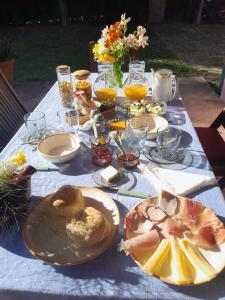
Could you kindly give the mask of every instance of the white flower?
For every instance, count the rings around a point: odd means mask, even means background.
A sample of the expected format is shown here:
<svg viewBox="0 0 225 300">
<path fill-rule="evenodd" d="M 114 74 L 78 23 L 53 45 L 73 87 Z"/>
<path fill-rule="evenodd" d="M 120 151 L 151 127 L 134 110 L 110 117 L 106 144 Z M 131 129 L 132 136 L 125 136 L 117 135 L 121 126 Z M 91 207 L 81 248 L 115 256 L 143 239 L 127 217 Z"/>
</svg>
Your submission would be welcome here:
<svg viewBox="0 0 225 300">
<path fill-rule="evenodd" d="M 98 52 L 99 52 L 100 55 L 104 53 L 105 53 L 106 49 L 105 46 L 105 42 L 103 38 L 102 38 L 98 40 L 99 48 Z"/>
<path fill-rule="evenodd" d="M 134 48 L 139 46 L 138 43 L 138 41 L 135 35 L 131 34 L 129 34 L 126 41 L 127 42 L 127 46 L 130 48 Z"/>
<path fill-rule="evenodd" d="M 146 33 L 146 29 L 142 26 L 138 26 L 137 29 L 137 34 L 138 36 L 142 36 Z"/>
<path fill-rule="evenodd" d="M 129 22 L 130 22 L 131 18 L 129 16 L 126 20 L 126 14 L 125 13 L 121 15 L 121 19 L 120 24 L 124 26 L 126 24 Z"/>
<path fill-rule="evenodd" d="M 146 36 L 140 36 L 138 40 L 138 43 L 139 47 L 145 48 L 146 45 L 148 45 L 147 40 L 148 42 L 148 37 Z"/>
<path fill-rule="evenodd" d="M 107 34 L 109 30 L 109 27 L 107 25 L 102 31 L 102 36 L 108 35 Z"/>
</svg>

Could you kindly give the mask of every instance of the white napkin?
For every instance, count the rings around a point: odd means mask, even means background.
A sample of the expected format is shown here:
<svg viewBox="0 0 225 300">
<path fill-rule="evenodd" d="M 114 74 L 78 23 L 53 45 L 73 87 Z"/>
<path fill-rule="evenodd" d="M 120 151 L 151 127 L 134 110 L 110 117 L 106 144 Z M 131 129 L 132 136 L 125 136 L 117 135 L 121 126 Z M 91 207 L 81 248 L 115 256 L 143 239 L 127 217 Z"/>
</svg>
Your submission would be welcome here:
<svg viewBox="0 0 225 300">
<path fill-rule="evenodd" d="M 156 167 L 150 164 L 146 165 L 141 163 L 138 167 L 142 172 L 148 178 L 155 189 L 159 191 L 162 189 L 166 190 L 174 194 L 180 195 L 184 196 L 190 194 L 199 190 L 205 187 L 213 185 L 217 182 L 215 177 L 184 172 L 183 171 L 173 170 Z"/>
</svg>

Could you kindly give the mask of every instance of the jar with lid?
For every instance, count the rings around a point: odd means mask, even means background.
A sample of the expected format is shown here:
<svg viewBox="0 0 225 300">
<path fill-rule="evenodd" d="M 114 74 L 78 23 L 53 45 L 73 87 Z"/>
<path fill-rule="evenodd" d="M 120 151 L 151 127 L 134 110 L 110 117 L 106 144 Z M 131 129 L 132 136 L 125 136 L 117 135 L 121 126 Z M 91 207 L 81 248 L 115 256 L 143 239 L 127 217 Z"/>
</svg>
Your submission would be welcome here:
<svg viewBox="0 0 225 300">
<path fill-rule="evenodd" d="M 104 68 L 100 66 L 99 72 L 100 72 L 97 78 L 94 83 L 94 92 L 96 96 L 97 100 L 103 101 L 106 100 L 115 100 L 116 97 L 118 92 L 118 84 L 114 76 L 113 69 L 113 65 L 107 64 Z M 105 69 L 103 72 L 101 70 Z"/>
<path fill-rule="evenodd" d="M 64 107 L 68 108 L 72 107 L 72 103 L 73 99 L 72 94 L 73 90 L 72 85 L 72 79 L 70 69 L 70 67 L 66 65 L 61 65 L 56 68 L 56 70 L 59 88 L 61 102 Z"/>
<path fill-rule="evenodd" d="M 74 79 L 74 90 L 77 91 L 82 91 L 84 92 L 84 96 L 87 101 L 90 101 L 92 98 L 92 85 L 90 75 L 91 75 L 90 71 L 86 70 L 78 70 L 73 73 Z"/>
<path fill-rule="evenodd" d="M 147 96 L 149 89 L 148 81 L 144 74 L 144 70 L 145 66 L 144 62 L 140 61 L 134 61 L 136 62 L 131 62 L 129 65 L 129 71 L 128 76 L 124 83 L 124 94 L 126 98 L 132 101 L 137 101 L 141 100 L 146 96 Z"/>
</svg>

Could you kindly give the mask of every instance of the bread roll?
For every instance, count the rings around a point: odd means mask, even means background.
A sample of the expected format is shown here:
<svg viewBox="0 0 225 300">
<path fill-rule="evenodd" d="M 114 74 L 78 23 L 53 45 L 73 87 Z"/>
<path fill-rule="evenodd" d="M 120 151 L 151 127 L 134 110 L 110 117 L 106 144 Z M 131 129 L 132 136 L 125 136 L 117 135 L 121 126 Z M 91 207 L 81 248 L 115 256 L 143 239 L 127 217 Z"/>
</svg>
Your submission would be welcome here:
<svg viewBox="0 0 225 300">
<path fill-rule="evenodd" d="M 72 186 L 68 185 L 61 187 L 57 192 L 53 194 L 50 200 L 51 206 L 53 210 L 53 214 L 54 213 L 59 216 L 66 217 L 78 217 L 81 213 L 83 210 L 85 206 L 85 202 L 82 194 L 80 190 Z"/>
<path fill-rule="evenodd" d="M 73 218 L 66 226 L 67 231 L 68 235 L 73 241 L 78 242 L 82 246 L 92 246 L 96 244 L 101 241 L 109 235 L 111 230 L 111 225 L 106 219 L 101 212 L 96 209 L 92 207 L 86 207 L 83 211 L 82 215 L 79 219 Z"/>
</svg>

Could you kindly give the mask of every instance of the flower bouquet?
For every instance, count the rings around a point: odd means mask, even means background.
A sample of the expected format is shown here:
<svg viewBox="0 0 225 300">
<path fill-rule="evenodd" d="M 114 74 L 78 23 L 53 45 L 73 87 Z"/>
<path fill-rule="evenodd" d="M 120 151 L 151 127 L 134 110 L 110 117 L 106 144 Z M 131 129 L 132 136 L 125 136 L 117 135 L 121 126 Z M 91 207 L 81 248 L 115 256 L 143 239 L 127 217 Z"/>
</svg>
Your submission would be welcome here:
<svg viewBox="0 0 225 300">
<path fill-rule="evenodd" d="M 11 224 L 16 223 L 18 228 L 18 222 L 20 218 L 25 216 L 29 202 L 28 189 L 28 181 L 31 175 L 37 170 L 30 166 L 23 168 L 20 167 L 26 162 L 26 156 L 21 152 L 16 153 L 9 161 L 5 162 L 0 162 L 0 230 L 7 228 Z"/>
<path fill-rule="evenodd" d="M 148 36 L 145 36 L 146 30 L 143 26 L 138 26 L 136 31 L 131 34 L 126 35 L 127 31 L 127 25 L 131 18 L 126 18 L 125 14 L 121 15 L 121 20 L 109 26 L 106 26 L 102 31 L 101 37 L 95 45 L 93 49 L 94 57 L 97 62 L 102 63 L 113 63 L 113 67 L 114 75 L 118 83 L 119 87 L 122 87 L 122 82 L 123 76 L 122 69 L 122 65 L 124 62 L 124 57 L 128 54 L 130 50 L 138 50 L 140 47 L 145 48 L 146 45 L 148 45 Z"/>
</svg>

